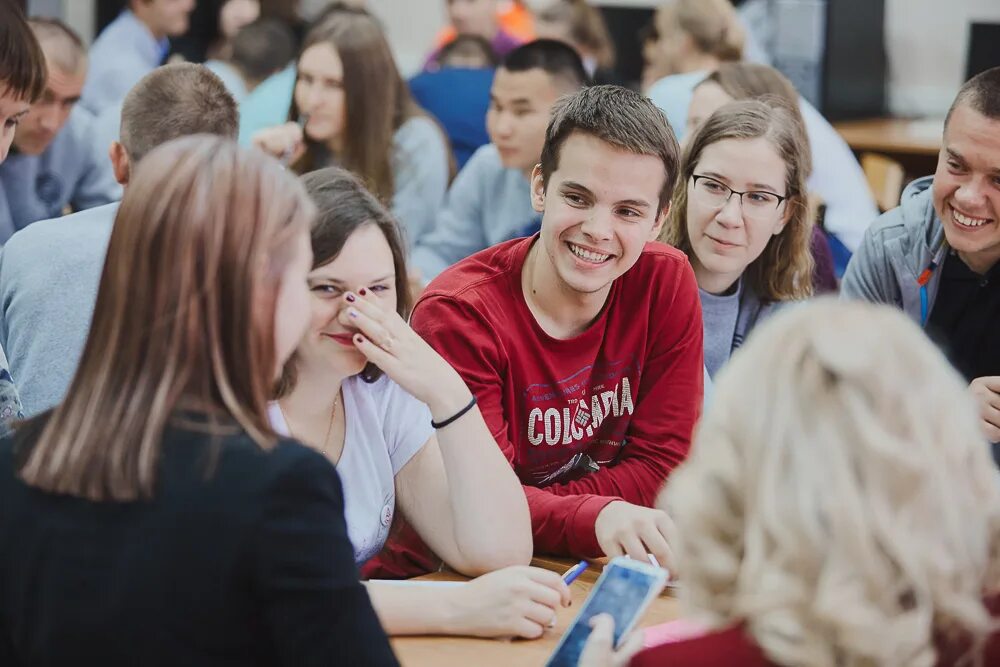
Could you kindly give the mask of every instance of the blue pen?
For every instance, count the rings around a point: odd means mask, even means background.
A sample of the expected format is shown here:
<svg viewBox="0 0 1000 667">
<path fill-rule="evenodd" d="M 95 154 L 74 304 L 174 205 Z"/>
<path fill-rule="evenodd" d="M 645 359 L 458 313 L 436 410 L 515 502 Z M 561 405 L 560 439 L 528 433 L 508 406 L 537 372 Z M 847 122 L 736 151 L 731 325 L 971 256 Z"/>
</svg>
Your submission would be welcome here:
<svg viewBox="0 0 1000 667">
<path fill-rule="evenodd" d="M 562 578 L 565 584 L 569 585 L 585 571 L 590 566 L 587 560 L 582 560 L 565 572 Z"/>
</svg>

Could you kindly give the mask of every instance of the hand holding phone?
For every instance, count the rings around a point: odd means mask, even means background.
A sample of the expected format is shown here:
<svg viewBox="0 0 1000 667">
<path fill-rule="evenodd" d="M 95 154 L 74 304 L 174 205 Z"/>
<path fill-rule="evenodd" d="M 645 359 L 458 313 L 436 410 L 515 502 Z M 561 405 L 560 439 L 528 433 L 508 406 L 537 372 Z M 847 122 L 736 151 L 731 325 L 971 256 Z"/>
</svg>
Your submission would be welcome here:
<svg viewBox="0 0 1000 667">
<path fill-rule="evenodd" d="M 611 560 L 596 583 L 578 615 L 562 638 L 555 651 L 547 663 L 547 667 L 577 667 L 591 631 L 591 619 L 600 614 L 608 614 L 614 621 L 613 645 L 618 646 L 644 612 L 651 600 L 659 594 L 666 582 L 667 573 L 662 569 L 641 561 L 619 557 Z"/>
</svg>

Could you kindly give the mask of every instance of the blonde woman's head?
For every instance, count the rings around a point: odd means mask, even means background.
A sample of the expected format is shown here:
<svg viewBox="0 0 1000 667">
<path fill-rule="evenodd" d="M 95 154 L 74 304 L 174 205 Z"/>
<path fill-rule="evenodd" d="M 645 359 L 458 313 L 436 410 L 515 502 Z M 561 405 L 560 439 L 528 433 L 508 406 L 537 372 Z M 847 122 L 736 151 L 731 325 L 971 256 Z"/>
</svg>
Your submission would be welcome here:
<svg viewBox="0 0 1000 667">
<path fill-rule="evenodd" d="M 760 326 L 720 373 L 712 404 L 699 427 L 689 459 L 672 476 L 664 497 L 676 524 L 675 546 L 687 604 L 715 627 L 741 621 L 772 661 L 785 665 L 935 665 L 935 640 L 950 635 L 975 643 L 993 627 L 982 603 L 984 592 L 997 590 L 998 538 L 1000 534 L 1000 483 L 963 382 L 917 327 L 896 310 L 872 305 L 821 300 L 788 310 Z"/>
<path fill-rule="evenodd" d="M 656 37 L 655 46 L 651 51 L 652 58 L 660 76 L 713 68 L 722 62 L 741 60 L 744 48 L 745 34 L 737 14 L 729 0 L 670 0 L 659 7 L 653 21 Z"/>
</svg>

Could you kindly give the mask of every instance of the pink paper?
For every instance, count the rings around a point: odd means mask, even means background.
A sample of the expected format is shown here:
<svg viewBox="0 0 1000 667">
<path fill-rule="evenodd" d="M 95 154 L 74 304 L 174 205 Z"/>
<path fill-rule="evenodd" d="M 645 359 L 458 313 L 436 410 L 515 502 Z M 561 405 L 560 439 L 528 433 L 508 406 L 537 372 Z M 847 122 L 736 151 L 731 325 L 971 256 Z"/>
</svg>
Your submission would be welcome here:
<svg viewBox="0 0 1000 667">
<path fill-rule="evenodd" d="M 647 648 L 663 644 L 681 641 L 702 635 L 707 632 L 707 628 L 698 623 L 682 619 L 678 619 L 644 629 L 644 646 Z"/>
</svg>

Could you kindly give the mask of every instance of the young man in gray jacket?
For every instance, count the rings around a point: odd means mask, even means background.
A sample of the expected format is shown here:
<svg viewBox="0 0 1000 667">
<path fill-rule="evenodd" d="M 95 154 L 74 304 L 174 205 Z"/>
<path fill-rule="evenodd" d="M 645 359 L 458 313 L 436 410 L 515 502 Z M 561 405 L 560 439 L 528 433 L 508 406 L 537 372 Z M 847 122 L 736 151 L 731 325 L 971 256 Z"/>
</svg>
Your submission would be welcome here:
<svg viewBox="0 0 1000 667">
<path fill-rule="evenodd" d="M 21 395 L 25 416 L 35 415 L 61 402 L 76 369 L 89 329 L 106 252 L 118 204 L 114 203 L 62 217 L 38 222 L 15 234 L 0 252 L 0 345 L 9 355 L 11 374 Z M 234 99 L 217 76 L 198 64 L 179 64 L 160 67 L 141 79 L 125 98 L 122 111 L 120 141 L 113 144 L 110 153 L 115 177 L 126 188 L 135 164 L 157 146 L 177 137 L 200 133 L 217 134 L 235 139 L 238 131 L 238 111 Z"/>
<path fill-rule="evenodd" d="M 920 323 L 942 346 L 957 369 L 964 374 L 978 403 L 984 432 L 992 443 L 1000 443 L 1000 314 L 1000 104 L 1000 67 L 981 73 L 962 86 L 946 118 L 943 143 L 934 177 L 915 181 L 904 193 L 900 207 L 884 214 L 867 232 L 863 243 L 850 262 L 841 288 L 845 297 L 894 304 Z M 994 446 L 994 453 L 1000 461 L 1000 447 Z"/>
<path fill-rule="evenodd" d="M 92 146 L 93 116 L 77 105 L 87 72 L 86 47 L 78 35 L 60 21 L 54 19 L 34 18 L 28 22 L 40 45 L 46 61 L 47 78 L 45 91 L 16 129 L 11 153 L 8 160 L 0 166 L 0 244 L 4 243 L 14 232 L 38 220 L 60 216 L 69 208 L 81 210 L 110 203 L 120 197 L 120 188 L 105 157 L 96 156 Z"/>
<path fill-rule="evenodd" d="M 571 47 L 554 40 L 535 40 L 512 51 L 498 70 L 491 89 L 491 99 L 486 125 L 492 143 L 477 150 L 456 178 L 448 193 L 444 209 L 439 214 L 432 230 L 421 238 L 412 253 L 411 263 L 425 284 L 454 263 L 490 246 L 522 235 L 538 223 L 539 215 L 531 208 L 529 175 L 539 161 L 552 106 L 561 96 L 574 92 L 586 84 L 587 76 L 580 57 Z"/>
</svg>

